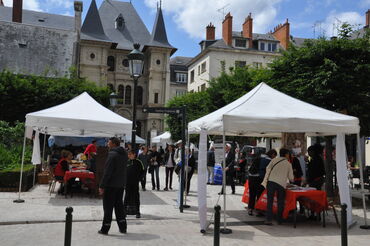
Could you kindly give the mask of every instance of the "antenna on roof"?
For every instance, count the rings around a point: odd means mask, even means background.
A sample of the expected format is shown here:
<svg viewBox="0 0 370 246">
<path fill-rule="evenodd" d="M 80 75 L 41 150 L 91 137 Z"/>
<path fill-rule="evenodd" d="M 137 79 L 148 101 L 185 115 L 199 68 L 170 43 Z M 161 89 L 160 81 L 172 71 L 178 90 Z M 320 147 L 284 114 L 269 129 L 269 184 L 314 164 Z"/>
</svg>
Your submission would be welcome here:
<svg viewBox="0 0 370 246">
<path fill-rule="evenodd" d="M 224 19 L 226 11 L 225 12 L 225 8 L 229 6 L 230 4 L 229 3 L 227 4 L 222 7 L 218 9 L 217 8 L 217 12 L 221 13 L 222 15 L 222 21 Z"/>
</svg>

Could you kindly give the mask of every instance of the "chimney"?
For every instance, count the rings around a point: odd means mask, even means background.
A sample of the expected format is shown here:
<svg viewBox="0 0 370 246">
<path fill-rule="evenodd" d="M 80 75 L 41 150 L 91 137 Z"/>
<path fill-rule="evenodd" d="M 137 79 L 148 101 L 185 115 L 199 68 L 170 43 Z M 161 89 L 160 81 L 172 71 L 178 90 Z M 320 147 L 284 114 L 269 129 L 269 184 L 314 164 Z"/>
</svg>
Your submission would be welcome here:
<svg viewBox="0 0 370 246">
<path fill-rule="evenodd" d="M 367 11 L 365 16 L 366 18 L 366 23 L 365 27 L 370 28 L 370 9 L 367 10 L 369 11 Z"/>
<path fill-rule="evenodd" d="M 251 16 L 251 14 L 250 12 L 247 18 L 246 18 L 244 23 L 243 24 L 243 28 L 242 33 L 244 38 L 248 38 L 248 48 L 252 48 L 253 46 L 253 20 Z"/>
<path fill-rule="evenodd" d="M 280 24 L 276 27 L 275 27 L 273 32 L 272 34 L 276 39 L 280 41 L 280 45 L 286 50 L 288 48 L 290 39 L 290 25 L 287 18 L 287 20 L 284 24 Z"/>
<path fill-rule="evenodd" d="M 222 24 L 222 35 L 223 39 L 227 45 L 231 46 L 232 44 L 232 18 L 234 18 L 230 15 L 230 11 L 225 17 L 225 18 Z"/>
<path fill-rule="evenodd" d="M 211 40 L 209 41 L 215 40 L 215 27 L 211 22 L 208 26 L 207 24 L 206 31 L 206 40 Z"/>
<path fill-rule="evenodd" d="M 12 21 L 15 22 L 22 23 L 22 8 L 23 0 L 13 0 L 13 10 Z"/>
<path fill-rule="evenodd" d="M 74 1 L 75 20 L 75 32 L 77 32 L 78 37 L 80 36 L 81 26 L 82 21 L 81 17 L 83 9 L 83 2 L 81 1 Z"/>
</svg>

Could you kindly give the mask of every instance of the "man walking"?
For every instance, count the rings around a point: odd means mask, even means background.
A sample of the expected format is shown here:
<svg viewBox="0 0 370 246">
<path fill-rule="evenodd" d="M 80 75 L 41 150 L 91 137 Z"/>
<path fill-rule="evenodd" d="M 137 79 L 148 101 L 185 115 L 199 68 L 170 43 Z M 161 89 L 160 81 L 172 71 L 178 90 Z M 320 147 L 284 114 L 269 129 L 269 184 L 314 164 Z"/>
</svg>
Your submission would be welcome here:
<svg viewBox="0 0 370 246">
<path fill-rule="evenodd" d="M 267 217 L 265 223 L 267 225 L 272 225 L 273 205 L 273 201 L 275 193 L 276 191 L 277 195 L 278 211 L 277 218 L 278 224 L 282 224 L 282 216 L 284 208 L 285 196 L 285 190 L 288 179 L 292 183 L 294 180 L 293 170 L 291 164 L 288 160 L 290 153 L 288 149 L 283 148 L 279 151 L 280 157 L 271 160 L 269 164 L 266 169 L 266 173 L 262 184 L 267 190 Z"/>
<path fill-rule="evenodd" d="M 123 204 L 123 196 L 124 188 L 126 184 L 126 175 L 127 159 L 128 159 L 126 151 L 120 146 L 120 140 L 115 137 L 109 139 L 108 145 L 109 149 L 108 157 L 105 166 L 104 174 L 100 185 L 99 192 L 100 195 L 103 195 L 103 202 L 104 216 L 102 226 L 98 233 L 106 235 L 110 228 L 112 220 L 112 213 L 114 207 L 117 222 L 119 229 L 120 233 L 126 233 L 127 230 L 126 215 Z"/>
<path fill-rule="evenodd" d="M 213 184 L 214 182 L 214 173 L 215 159 L 215 155 L 214 150 L 215 150 L 213 146 L 212 145 L 207 153 L 207 165 L 208 175 L 207 184 Z"/>
<path fill-rule="evenodd" d="M 146 176 L 149 164 L 150 164 L 150 154 L 148 152 L 148 148 L 147 146 L 143 146 L 142 153 L 141 152 L 138 156 L 138 159 L 143 163 L 144 167 L 144 172 L 141 178 L 141 182 L 142 190 L 145 191 L 146 191 Z"/>
<path fill-rule="evenodd" d="M 235 194 L 235 181 L 234 183 L 235 169 L 234 167 L 235 163 L 235 155 L 231 148 L 231 144 L 227 143 L 225 146 L 225 158 L 226 166 L 225 164 L 226 182 L 225 187 L 226 189 L 226 184 L 230 184 L 232 190 L 232 194 Z M 219 195 L 223 194 L 224 191 L 222 186 L 222 189 Z"/>
</svg>

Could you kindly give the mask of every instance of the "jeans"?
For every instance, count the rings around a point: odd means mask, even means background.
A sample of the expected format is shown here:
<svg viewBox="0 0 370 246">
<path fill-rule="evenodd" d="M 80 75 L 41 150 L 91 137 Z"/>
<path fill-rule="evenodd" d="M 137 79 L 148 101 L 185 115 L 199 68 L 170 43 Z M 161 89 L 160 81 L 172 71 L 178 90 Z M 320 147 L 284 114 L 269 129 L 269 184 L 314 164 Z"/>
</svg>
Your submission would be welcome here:
<svg viewBox="0 0 370 246">
<path fill-rule="evenodd" d="M 153 167 L 153 171 L 151 173 L 152 188 L 155 189 L 157 187 L 158 191 L 160 189 L 159 174 L 159 165 L 157 165 Z M 154 173 L 155 175 L 155 180 L 154 177 Z"/>
<path fill-rule="evenodd" d="M 172 190 L 172 183 L 173 175 L 174 167 L 167 167 L 165 168 L 166 176 L 166 183 L 165 188 L 169 188 L 167 187 L 171 188 Z M 168 178 L 170 180 L 169 185 L 168 187 Z"/>
<path fill-rule="evenodd" d="M 144 171 L 144 173 L 140 181 L 143 191 L 144 190 L 146 185 L 146 178 L 147 172 L 147 168 L 145 168 Z"/>
<path fill-rule="evenodd" d="M 126 213 L 123 204 L 123 196 L 124 188 L 106 187 L 104 190 L 103 199 L 103 203 L 104 215 L 103 222 L 101 230 L 104 232 L 108 232 L 110 228 L 112 220 L 112 215 L 113 209 L 114 209 L 118 226 L 121 231 L 126 229 Z"/>
<path fill-rule="evenodd" d="M 214 182 L 214 167 L 212 166 L 207 166 L 208 173 L 208 177 L 207 181 L 213 184 Z"/>
<path fill-rule="evenodd" d="M 267 211 L 266 220 L 268 221 L 272 221 L 273 213 L 273 201 L 275 193 L 276 191 L 277 195 L 277 200 L 278 210 L 277 217 L 277 221 L 280 222 L 282 221 L 282 216 L 284 208 L 285 202 L 285 195 L 286 193 L 285 188 L 278 184 L 274 182 L 270 181 L 268 181 L 267 186 Z"/>
</svg>

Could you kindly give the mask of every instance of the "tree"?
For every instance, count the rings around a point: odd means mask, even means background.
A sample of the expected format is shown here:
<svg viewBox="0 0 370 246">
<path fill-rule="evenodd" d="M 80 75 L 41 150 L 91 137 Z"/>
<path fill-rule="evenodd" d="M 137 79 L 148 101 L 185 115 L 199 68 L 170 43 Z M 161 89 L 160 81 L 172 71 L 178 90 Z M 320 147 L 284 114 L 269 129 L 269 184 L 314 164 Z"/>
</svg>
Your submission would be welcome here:
<svg viewBox="0 0 370 246">
<path fill-rule="evenodd" d="M 266 81 L 273 87 L 287 94 L 320 107 L 358 117 L 360 121 L 362 135 L 370 135 L 370 41 L 368 37 L 351 40 L 345 34 L 343 38 L 328 40 L 322 39 L 309 41 L 301 48 L 292 47 L 283 53 L 282 57 L 276 59 L 271 65 L 271 74 L 270 79 Z"/>
<path fill-rule="evenodd" d="M 36 111 L 60 104 L 69 100 L 85 91 L 89 93 L 91 96 L 104 105 L 109 105 L 109 96 L 110 90 L 105 87 L 99 87 L 93 83 L 89 82 L 84 79 L 80 79 L 75 76 L 71 76 L 71 78 L 51 78 L 32 76 L 17 75 L 7 71 L 0 72 L 0 109 L 0 120 L 11 122 L 19 121 L 23 122 L 27 113 Z"/>
<path fill-rule="evenodd" d="M 182 96 L 172 98 L 166 105 L 168 107 L 177 107 L 186 106 L 187 113 L 186 121 L 187 123 L 203 116 L 209 113 L 212 106 L 212 102 L 207 92 L 199 92 L 195 93 L 189 93 Z M 171 137 L 173 140 L 177 140 L 181 139 L 181 128 L 182 126 L 180 118 L 174 115 L 170 115 L 166 117 L 166 122 L 171 133 Z"/>
</svg>

